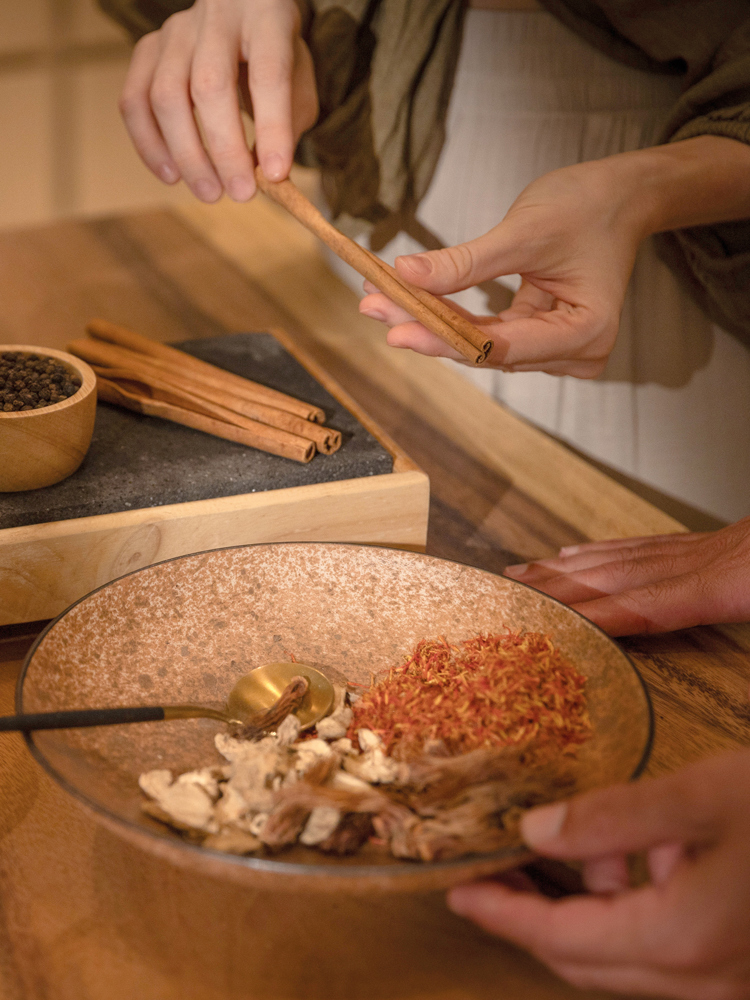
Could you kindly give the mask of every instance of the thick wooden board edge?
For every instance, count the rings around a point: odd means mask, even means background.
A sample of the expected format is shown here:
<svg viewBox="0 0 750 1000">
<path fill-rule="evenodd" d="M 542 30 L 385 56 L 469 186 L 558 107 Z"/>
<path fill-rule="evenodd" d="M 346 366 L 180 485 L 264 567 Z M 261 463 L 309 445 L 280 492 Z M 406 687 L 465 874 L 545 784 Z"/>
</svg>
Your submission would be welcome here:
<svg viewBox="0 0 750 1000">
<path fill-rule="evenodd" d="M 279 541 L 321 541 L 368 543 L 424 551 L 426 541 L 429 504 L 429 479 L 419 470 L 242 495 L 0 530 L 0 626 L 53 617 L 85 594 L 119 576 L 151 564 L 187 553 L 226 546 Z"/>
</svg>

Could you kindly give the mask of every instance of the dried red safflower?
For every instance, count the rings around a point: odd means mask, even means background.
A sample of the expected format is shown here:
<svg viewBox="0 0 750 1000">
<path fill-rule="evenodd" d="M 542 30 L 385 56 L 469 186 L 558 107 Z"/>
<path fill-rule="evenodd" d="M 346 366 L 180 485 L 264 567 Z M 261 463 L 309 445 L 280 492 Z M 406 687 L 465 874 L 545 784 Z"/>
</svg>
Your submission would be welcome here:
<svg viewBox="0 0 750 1000">
<path fill-rule="evenodd" d="M 387 675 L 364 692 L 354 705 L 349 735 L 354 737 L 358 729 L 369 728 L 382 738 L 385 751 L 397 756 L 420 752 L 429 741 L 442 741 L 450 754 L 467 752 L 482 747 L 498 747 L 525 742 L 554 743 L 563 751 L 581 743 L 592 733 L 584 694 L 585 678 L 561 655 L 547 635 L 531 632 L 514 632 L 509 629 L 503 634 L 480 635 L 453 646 L 444 638 L 420 641 L 405 663 L 390 670 Z"/>
</svg>

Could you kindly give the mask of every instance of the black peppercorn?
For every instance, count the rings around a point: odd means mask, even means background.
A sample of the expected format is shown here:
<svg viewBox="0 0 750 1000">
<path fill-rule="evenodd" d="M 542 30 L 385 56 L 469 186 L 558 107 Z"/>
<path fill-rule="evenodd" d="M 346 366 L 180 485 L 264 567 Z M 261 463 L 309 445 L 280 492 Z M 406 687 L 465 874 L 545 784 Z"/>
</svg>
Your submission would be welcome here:
<svg viewBox="0 0 750 1000">
<path fill-rule="evenodd" d="M 37 354 L 7 351 L 0 354 L 0 412 L 10 412 L 47 407 L 74 395 L 81 386 L 81 379 L 54 358 L 41 356 Z"/>
</svg>

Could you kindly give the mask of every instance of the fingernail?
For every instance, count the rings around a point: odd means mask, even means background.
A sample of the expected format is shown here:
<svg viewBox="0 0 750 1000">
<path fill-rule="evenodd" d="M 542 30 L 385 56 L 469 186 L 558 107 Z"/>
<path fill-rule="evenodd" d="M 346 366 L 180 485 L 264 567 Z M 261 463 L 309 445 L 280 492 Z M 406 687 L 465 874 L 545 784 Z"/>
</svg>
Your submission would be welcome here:
<svg viewBox="0 0 750 1000">
<path fill-rule="evenodd" d="M 283 179 L 284 173 L 282 159 L 278 154 L 271 154 L 263 158 L 262 165 L 263 171 L 267 178 L 273 181 L 277 181 Z"/>
<path fill-rule="evenodd" d="M 164 163 L 159 167 L 158 172 L 160 177 L 164 182 L 172 184 L 180 179 L 180 175 L 177 169 L 169 163 Z"/>
<path fill-rule="evenodd" d="M 530 564 L 518 564 L 505 567 L 504 574 L 512 577 L 524 575 L 528 570 Z"/>
<path fill-rule="evenodd" d="M 194 190 L 197 196 L 203 201 L 212 202 L 220 198 L 221 190 L 214 181 L 204 179 L 196 182 Z"/>
<path fill-rule="evenodd" d="M 431 274 L 433 269 L 431 260 L 426 254 L 417 254 L 402 258 L 403 260 L 407 261 L 412 272 L 420 276 L 425 277 Z"/>
<path fill-rule="evenodd" d="M 379 311 L 375 309 L 360 309 L 361 314 L 379 321 L 385 322 L 386 318 L 384 314 Z"/>
<path fill-rule="evenodd" d="M 563 825 L 567 811 L 567 803 L 562 802 L 536 808 L 525 813 L 521 820 L 521 833 L 524 840 L 530 847 L 540 847 L 557 837 Z"/>
<path fill-rule="evenodd" d="M 228 183 L 228 193 L 233 200 L 240 202 L 244 202 L 249 200 L 254 192 L 254 188 L 249 178 L 242 176 L 236 176 Z"/>
<path fill-rule="evenodd" d="M 559 556 L 564 557 L 573 555 L 578 553 L 580 549 L 580 545 L 573 545 L 571 546 L 562 547 L 559 551 Z"/>
</svg>

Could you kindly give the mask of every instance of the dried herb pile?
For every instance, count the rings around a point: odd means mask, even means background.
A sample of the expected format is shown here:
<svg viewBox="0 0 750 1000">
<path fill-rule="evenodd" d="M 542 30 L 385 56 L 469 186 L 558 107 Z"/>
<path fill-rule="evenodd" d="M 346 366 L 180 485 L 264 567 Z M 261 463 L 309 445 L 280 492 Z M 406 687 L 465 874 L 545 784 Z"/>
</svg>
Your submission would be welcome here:
<svg viewBox="0 0 750 1000">
<path fill-rule="evenodd" d="M 46 407 L 66 399 L 75 394 L 81 386 L 81 379 L 52 357 L 30 353 L 6 351 L 0 354 L 0 408 L 4 412 L 27 410 Z"/>
<path fill-rule="evenodd" d="M 585 677 L 556 650 L 548 635 L 508 631 L 504 633 L 479 636 L 452 646 L 445 638 L 421 641 L 403 665 L 391 669 L 386 677 L 366 691 L 354 704 L 350 736 L 362 727 L 371 729 L 381 738 L 386 752 L 399 758 L 422 752 L 431 742 L 440 741 L 450 754 L 463 753 L 484 747 L 499 747 L 535 741 L 551 742 L 562 750 L 582 743 L 591 732 L 584 691 Z"/>
<path fill-rule="evenodd" d="M 351 854 L 368 845 L 402 859 L 435 861 L 491 852 L 520 844 L 518 821 L 522 809 L 572 793 L 575 785 L 574 750 L 590 733 L 582 676 L 556 652 L 548 636 L 508 631 L 501 635 L 480 636 L 453 646 L 444 639 L 421 641 L 406 662 L 360 696 L 338 686 L 332 713 L 318 723 L 315 737 L 305 738 L 296 715 L 274 716 L 275 734 L 263 736 L 248 729 L 216 734 L 215 745 L 226 763 L 174 776 L 164 768 L 141 775 L 145 812 L 206 847 L 237 854 L 273 854 L 297 844 L 340 855 Z"/>
</svg>

